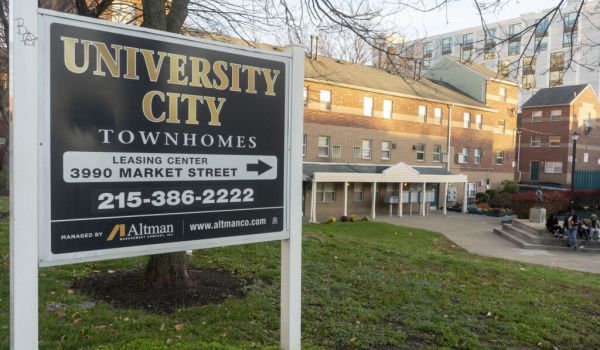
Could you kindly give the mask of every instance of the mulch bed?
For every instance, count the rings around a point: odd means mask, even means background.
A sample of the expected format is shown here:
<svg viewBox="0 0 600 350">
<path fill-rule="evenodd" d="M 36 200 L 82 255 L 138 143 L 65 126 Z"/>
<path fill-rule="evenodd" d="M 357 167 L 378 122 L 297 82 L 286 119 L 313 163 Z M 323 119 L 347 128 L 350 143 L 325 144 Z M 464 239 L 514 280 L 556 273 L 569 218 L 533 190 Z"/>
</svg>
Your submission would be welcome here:
<svg viewBox="0 0 600 350">
<path fill-rule="evenodd" d="M 98 272 L 75 281 L 72 288 L 95 299 L 106 302 L 117 308 L 128 308 L 143 309 L 151 313 L 168 314 L 182 308 L 220 303 L 230 297 L 241 298 L 245 297 L 244 287 L 247 285 L 247 281 L 230 272 L 214 269 L 190 269 L 189 274 L 192 284 L 186 287 L 158 286 L 145 282 L 143 269 L 108 272 Z"/>
</svg>

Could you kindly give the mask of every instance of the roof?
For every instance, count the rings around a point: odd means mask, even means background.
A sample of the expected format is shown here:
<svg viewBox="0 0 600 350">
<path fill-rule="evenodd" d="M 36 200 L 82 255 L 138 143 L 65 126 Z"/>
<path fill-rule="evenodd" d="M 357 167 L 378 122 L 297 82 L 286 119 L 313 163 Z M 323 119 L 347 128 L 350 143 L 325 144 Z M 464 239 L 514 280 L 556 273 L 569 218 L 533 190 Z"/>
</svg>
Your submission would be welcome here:
<svg viewBox="0 0 600 350">
<path fill-rule="evenodd" d="M 447 170 L 443 168 L 439 167 L 413 167 L 419 174 L 424 175 L 454 175 L 454 174 Z"/>
<path fill-rule="evenodd" d="M 459 64 L 461 64 L 479 74 L 486 78 L 488 80 L 493 79 L 513 83 L 515 83 L 512 79 L 500 78 L 497 72 L 488 68 L 488 67 L 483 64 L 471 62 L 462 62 L 457 56 L 446 55 L 441 58 L 446 58 L 451 60 Z"/>
<path fill-rule="evenodd" d="M 425 78 L 417 79 L 392 73 L 372 67 L 321 56 L 315 60 L 306 58 L 305 63 L 305 78 L 371 89 L 417 97 L 417 98 L 430 99 L 451 103 L 453 103 L 482 108 L 490 108 L 480 102 L 455 90 L 436 83 Z"/>
<path fill-rule="evenodd" d="M 524 108 L 547 106 L 568 105 L 584 90 L 590 85 L 588 84 L 577 85 L 554 87 L 541 89 L 522 105 L 522 108 Z"/>
<path fill-rule="evenodd" d="M 389 165 L 348 164 L 332 163 L 303 163 L 303 181 L 310 181 L 313 177 L 315 173 L 344 173 L 367 174 L 383 174 L 393 170 L 395 167 L 405 167 L 415 172 L 415 175 L 456 175 L 440 167 L 426 167 L 412 166 L 401 163 Z"/>
</svg>

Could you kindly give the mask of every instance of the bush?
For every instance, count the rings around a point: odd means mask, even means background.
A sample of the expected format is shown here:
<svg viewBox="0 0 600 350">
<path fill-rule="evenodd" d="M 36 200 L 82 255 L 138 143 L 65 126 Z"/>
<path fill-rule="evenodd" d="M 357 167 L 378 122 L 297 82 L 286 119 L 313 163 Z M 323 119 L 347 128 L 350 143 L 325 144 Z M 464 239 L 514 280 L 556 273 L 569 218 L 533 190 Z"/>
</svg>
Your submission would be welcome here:
<svg viewBox="0 0 600 350">
<path fill-rule="evenodd" d="M 490 207 L 495 208 L 510 208 L 512 204 L 512 196 L 513 194 L 506 192 L 500 192 L 502 193 L 497 193 L 494 197 L 490 199 L 489 203 Z"/>
<path fill-rule="evenodd" d="M 557 215 L 569 209 L 570 201 L 570 194 L 566 191 L 553 191 L 551 192 L 545 192 L 543 205 L 546 210 L 548 215 L 553 214 Z M 512 211 L 521 219 L 529 219 L 529 210 L 536 205 L 537 201 L 535 192 L 524 192 L 520 193 L 512 194 Z"/>
<path fill-rule="evenodd" d="M 484 203 L 488 203 L 490 199 L 490 196 L 486 193 L 482 192 L 478 192 L 477 194 L 476 192 L 475 200 L 477 204 Z"/>
<path fill-rule="evenodd" d="M 517 193 L 519 190 L 519 186 L 517 182 L 512 180 L 504 180 L 501 182 L 502 188 L 503 189 L 499 192 L 512 193 Z"/>
<path fill-rule="evenodd" d="M 361 219 L 361 221 L 369 221 L 369 217 L 366 215 L 364 215 Z"/>
<path fill-rule="evenodd" d="M 484 192 L 489 196 L 490 201 L 491 200 L 498 194 L 498 191 L 494 189 L 489 189 Z"/>
<path fill-rule="evenodd" d="M 332 216 L 330 217 L 329 217 L 327 222 L 330 223 L 334 223 L 336 222 L 336 218 Z"/>
<path fill-rule="evenodd" d="M 344 215 L 340 217 L 340 221 L 343 222 L 347 222 L 349 221 L 349 217 L 345 215 Z"/>
<path fill-rule="evenodd" d="M 353 214 L 351 214 L 349 218 L 351 222 L 356 222 L 358 220 L 357 215 Z"/>
</svg>

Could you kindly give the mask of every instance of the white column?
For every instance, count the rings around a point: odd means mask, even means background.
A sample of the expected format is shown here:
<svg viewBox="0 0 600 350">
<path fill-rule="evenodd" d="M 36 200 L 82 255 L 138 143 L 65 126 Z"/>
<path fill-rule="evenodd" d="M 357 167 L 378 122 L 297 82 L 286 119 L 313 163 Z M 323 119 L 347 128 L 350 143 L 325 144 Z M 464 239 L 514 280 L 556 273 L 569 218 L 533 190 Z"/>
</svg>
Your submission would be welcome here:
<svg viewBox="0 0 600 350">
<path fill-rule="evenodd" d="M 399 184 L 399 201 L 398 212 L 398 216 L 401 217 L 403 216 L 403 200 L 402 202 L 403 194 L 403 184 L 401 181 Z"/>
<path fill-rule="evenodd" d="M 280 337 L 280 348 L 286 350 L 301 350 L 301 271 L 302 261 L 301 257 L 302 249 L 302 210 L 301 206 L 302 186 L 302 154 L 301 149 L 303 130 L 303 110 L 302 101 L 299 97 L 303 87 L 304 67 L 304 52 L 301 46 L 293 46 L 287 49 L 292 52 L 292 71 L 291 92 L 292 100 L 290 133 L 291 139 L 291 146 L 289 151 L 291 167 L 290 172 L 290 188 L 288 192 L 291 199 L 288 211 L 289 223 L 289 239 L 281 240 L 281 282 Z"/>
<path fill-rule="evenodd" d="M 344 182 L 344 187 L 343 185 L 344 191 L 344 200 L 343 215 L 346 216 L 348 215 L 347 210 L 347 197 L 349 184 L 348 182 Z"/>
<path fill-rule="evenodd" d="M 462 213 L 465 214 L 467 213 L 467 206 L 468 202 L 467 193 L 467 188 L 468 184 L 466 181 L 464 184 L 463 205 L 462 206 Z"/>
<path fill-rule="evenodd" d="M 374 219 L 376 218 L 376 198 L 377 184 L 378 183 L 374 182 L 372 184 L 372 205 L 371 218 Z"/>
<path fill-rule="evenodd" d="M 35 40 L 38 36 L 37 0 L 9 1 L 9 76 L 11 86 L 9 91 L 12 108 L 12 121 L 10 125 L 10 248 L 10 347 L 14 350 L 38 350 L 38 206 L 39 202 L 38 185 L 38 61 L 37 55 L 39 43 Z"/>
<path fill-rule="evenodd" d="M 447 215 L 447 200 L 449 183 L 448 185 L 447 181 L 444 185 L 443 205 L 443 215 Z"/>
<path fill-rule="evenodd" d="M 317 181 L 313 179 L 312 183 L 311 184 L 311 203 L 310 214 L 310 218 L 309 222 L 313 223 L 317 223 L 316 216 L 316 199 Z"/>
<path fill-rule="evenodd" d="M 425 202 L 426 204 L 427 198 L 426 188 L 426 184 L 424 181 L 422 189 L 421 208 L 421 215 L 424 216 L 426 215 Z"/>
</svg>

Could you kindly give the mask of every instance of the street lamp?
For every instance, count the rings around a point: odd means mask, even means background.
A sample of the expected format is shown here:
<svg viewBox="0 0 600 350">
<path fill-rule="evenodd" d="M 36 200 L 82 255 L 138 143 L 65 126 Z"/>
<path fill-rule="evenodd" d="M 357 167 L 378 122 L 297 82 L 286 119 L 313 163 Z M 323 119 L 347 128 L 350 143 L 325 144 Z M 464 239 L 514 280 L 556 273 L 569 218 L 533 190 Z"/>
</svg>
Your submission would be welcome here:
<svg viewBox="0 0 600 350">
<path fill-rule="evenodd" d="M 576 149 L 577 141 L 580 135 L 577 131 L 574 131 L 571 136 L 572 136 L 573 145 L 572 150 L 572 165 L 571 186 L 571 209 L 575 209 L 575 180 L 576 158 Z"/>
</svg>

